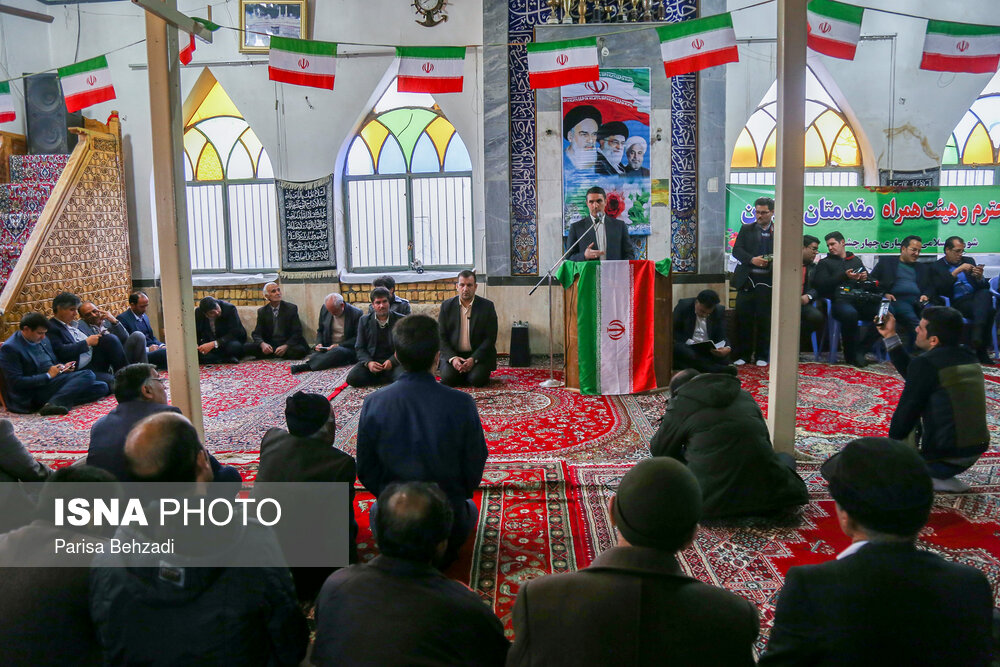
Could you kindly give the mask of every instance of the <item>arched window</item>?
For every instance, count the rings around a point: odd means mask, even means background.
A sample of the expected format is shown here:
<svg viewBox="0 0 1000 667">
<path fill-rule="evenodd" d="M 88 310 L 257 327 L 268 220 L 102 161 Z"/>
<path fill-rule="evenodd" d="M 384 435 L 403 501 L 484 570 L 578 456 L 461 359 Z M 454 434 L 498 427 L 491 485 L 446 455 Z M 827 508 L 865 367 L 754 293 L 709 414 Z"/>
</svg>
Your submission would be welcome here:
<svg viewBox="0 0 1000 667">
<path fill-rule="evenodd" d="M 184 162 L 192 270 L 196 272 L 245 272 L 278 269 L 277 209 L 273 170 L 263 146 L 221 85 L 206 71 L 209 81 L 203 76 L 192 95 L 197 95 L 200 86 L 204 97 L 184 127 Z"/>
<path fill-rule="evenodd" d="M 998 155 L 1000 151 L 1000 74 L 996 74 L 960 121 L 949 138 L 942 157 L 941 186 L 994 185 L 996 181 L 996 172 L 1000 162 Z"/>
<path fill-rule="evenodd" d="M 468 150 L 455 128 L 429 94 L 398 93 L 395 80 L 365 119 L 348 152 L 344 172 L 350 269 L 362 271 L 407 269 L 419 264 L 426 268 L 454 269 L 472 267 L 473 261 L 472 166 Z"/>
<path fill-rule="evenodd" d="M 862 170 L 861 155 L 856 137 L 841 110 L 810 69 L 807 68 L 805 119 L 806 123 L 805 152 L 805 185 L 859 185 Z M 729 182 L 745 184 L 775 184 L 777 104 L 776 99 L 777 82 L 774 82 L 738 136 L 732 157 Z"/>
</svg>

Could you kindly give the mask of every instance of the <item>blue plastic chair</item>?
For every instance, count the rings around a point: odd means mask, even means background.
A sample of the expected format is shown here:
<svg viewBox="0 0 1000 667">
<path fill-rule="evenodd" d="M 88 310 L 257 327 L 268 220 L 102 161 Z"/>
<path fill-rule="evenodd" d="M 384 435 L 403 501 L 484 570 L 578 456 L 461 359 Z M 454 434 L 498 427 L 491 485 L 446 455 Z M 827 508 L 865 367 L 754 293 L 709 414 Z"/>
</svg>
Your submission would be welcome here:
<svg viewBox="0 0 1000 667">
<path fill-rule="evenodd" d="M 828 362 L 834 365 L 837 361 L 837 353 L 840 342 L 840 336 L 841 334 L 839 321 L 835 319 L 832 313 L 832 299 L 822 299 L 826 302 L 827 322 L 827 338 L 830 343 L 829 347 Z M 881 362 L 888 361 L 889 357 L 884 344 L 881 339 L 873 345 L 873 351 L 877 359 Z M 863 320 L 858 320 L 858 327 L 863 327 L 873 323 Z"/>
</svg>

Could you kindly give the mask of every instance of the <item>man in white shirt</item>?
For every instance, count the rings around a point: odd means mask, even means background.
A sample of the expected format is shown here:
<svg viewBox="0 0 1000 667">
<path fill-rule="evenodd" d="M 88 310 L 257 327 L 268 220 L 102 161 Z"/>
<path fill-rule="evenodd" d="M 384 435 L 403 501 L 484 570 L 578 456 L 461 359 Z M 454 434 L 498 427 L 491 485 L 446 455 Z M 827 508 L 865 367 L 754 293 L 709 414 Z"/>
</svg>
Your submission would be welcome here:
<svg viewBox="0 0 1000 667">
<path fill-rule="evenodd" d="M 574 248 L 568 258 L 573 261 L 602 260 L 635 260 L 634 248 L 629 237 L 627 226 L 622 221 L 605 215 L 606 193 L 601 187 L 592 187 L 587 191 L 586 202 L 590 215 L 571 224 L 569 231 L 567 248 Z"/>
<path fill-rule="evenodd" d="M 440 368 L 441 382 L 449 386 L 468 385 L 480 387 L 488 383 L 490 374 L 496 367 L 496 341 L 498 330 L 497 314 L 493 302 L 476 296 L 477 285 L 475 272 L 466 270 L 459 273 L 456 284 L 457 296 L 445 301 L 441 307 L 439 317 L 442 350 Z"/>
<path fill-rule="evenodd" d="M 704 373 L 716 373 L 723 372 L 736 375 L 737 370 L 729 361 L 730 348 L 726 341 L 724 307 L 720 302 L 720 296 L 713 290 L 704 290 L 695 297 L 679 300 L 673 312 L 673 367 L 675 371 L 687 368 L 693 368 Z"/>
</svg>

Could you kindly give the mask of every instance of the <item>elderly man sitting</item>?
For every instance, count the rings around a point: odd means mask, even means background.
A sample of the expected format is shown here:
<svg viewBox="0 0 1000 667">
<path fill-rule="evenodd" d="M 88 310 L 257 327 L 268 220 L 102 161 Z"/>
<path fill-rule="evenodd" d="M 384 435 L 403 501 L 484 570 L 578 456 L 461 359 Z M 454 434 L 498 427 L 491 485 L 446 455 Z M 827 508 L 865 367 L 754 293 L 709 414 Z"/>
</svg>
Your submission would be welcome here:
<svg viewBox="0 0 1000 667">
<path fill-rule="evenodd" d="M 245 351 L 254 355 L 260 359 L 274 356 L 279 358 L 293 360 L 302 359 L 309 351 L 302 332 L 297 305 L 283 300 L 281 287 L 277 283 L 268 282 L 263 289 L 264 296 L 268 303 L 258 309 L 255 329 L 251 336 L 252 340 L 246 347 Z"/>
<path fill-rule="evenodd" d="M 323 307 L 320 312 L 317 333 L 317 342 L 313 349 L 315 353 L 304 363 L 291 366 L 290 372 L 294 374 L 309 371 L 317 371 L 357 363 L 356 345 L 359 323 L 362 317 L 361 310 L 345 302 L 339 293 L 331 293 L 326 296 Z"/>
</svg>

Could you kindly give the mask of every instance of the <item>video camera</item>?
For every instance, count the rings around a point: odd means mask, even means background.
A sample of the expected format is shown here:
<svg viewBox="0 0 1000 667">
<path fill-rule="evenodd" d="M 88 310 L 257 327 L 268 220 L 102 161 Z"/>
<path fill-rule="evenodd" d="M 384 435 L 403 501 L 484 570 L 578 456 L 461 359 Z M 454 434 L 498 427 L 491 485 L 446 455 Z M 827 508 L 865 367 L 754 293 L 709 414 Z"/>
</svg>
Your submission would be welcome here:
<svg viewBox="0 0 1000 667">
<path fill-rule="evenodd" d="M 861 280 L 849 285 L 845 284 L 838 286 L 838 296 L 846 298 L 855 303 L 860 303 L 864 304 L 881 302 L 883 295 L 883 291 L 880 287 L 878 281 L 870 280 Z"/>
</svg>

